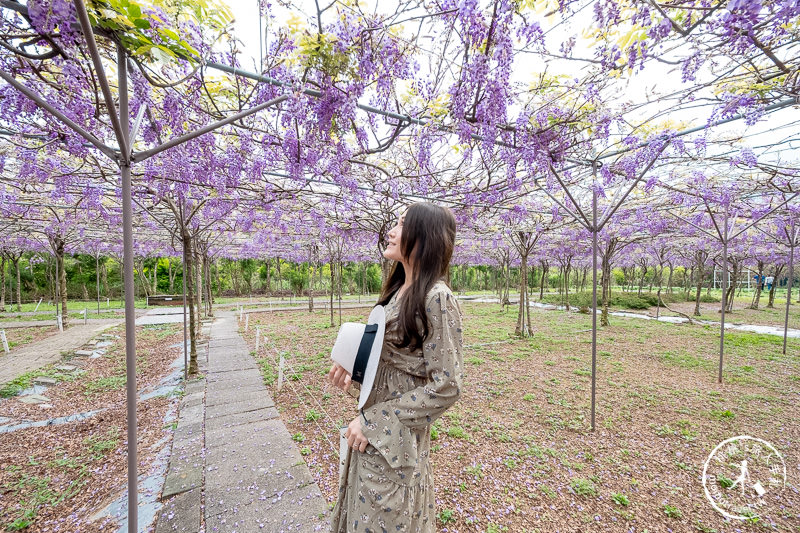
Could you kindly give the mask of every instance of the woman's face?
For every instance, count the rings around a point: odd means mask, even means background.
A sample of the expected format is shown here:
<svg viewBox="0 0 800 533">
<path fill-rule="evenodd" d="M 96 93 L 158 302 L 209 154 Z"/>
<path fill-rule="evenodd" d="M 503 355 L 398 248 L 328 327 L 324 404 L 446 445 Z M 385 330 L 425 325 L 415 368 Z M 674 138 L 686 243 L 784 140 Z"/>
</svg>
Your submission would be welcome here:
<svg viewBox="0 0 800 533">
<path fill-rule="evenodd" d="M 388 244 L 382 255 L 387 259 L 401 262 L 405 261 L 401 251 L 401 242 L 402 230 L 405 217 L 405 212 L 399 218 L 397 224 L 388 232 Z"/>
</svg>

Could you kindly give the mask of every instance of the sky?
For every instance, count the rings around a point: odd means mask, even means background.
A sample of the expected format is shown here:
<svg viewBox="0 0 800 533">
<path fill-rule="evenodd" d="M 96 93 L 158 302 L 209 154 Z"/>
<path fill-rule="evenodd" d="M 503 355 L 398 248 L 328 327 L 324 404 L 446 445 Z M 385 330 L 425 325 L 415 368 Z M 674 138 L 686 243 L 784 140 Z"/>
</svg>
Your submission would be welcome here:
<svg viewBox="0 0 800 533">
<path fill-rule="evenodd" d="M 658 100 L 658 96 L 687 88 L 680 80 L 680 72 L 671 71 L 675 68 L 651 61 L 644 70 L 634 75 L 624 75 L 616 85 L 616 94 L 611 96 L 621 102 L 650 102 L 647 106 L 625 117 L 634 123 L 645 119 L 657 111 L 669 111 L 671 103 Z M 743 134 L 748 136 L 748 143 L 759 156 L 759 146 L 766 145 L 778 139 L 797 139 L 787 144 L 779 153 L 773 153 L 766 157 L 774 162 L 777 157 L 784 159 L 800 159 L 800 136 L 793 125 L 800 122 L 800 111 L 797 106 L 773 113 L 753 126 L 747 126 L 742 120 L 713 128 L 714 135 L 734 136 Z M 235 18 L 233 32 L 241 42 L 242 54 L 241 64 L 249 70 L 257 70 L 256 66 L 259 62 L 260 50 L 258 0 L 226 0 Z M 560 43 L 572 36 L 577 38 L 574 56 L 579 57 L 593 57 L 587 42 L 582 35 L 584 29 L 592 24 L 591 2 L 587 2 L 584 7 L 565 20 L 554 17 L 550 19 L 540 16 L 539 21 L 545 33 L 548 50 L 558 50 Z M 515 70 L 516 81 L 526 81 L 546 67 L 548 71 L 580 76 L 584 62 L 549 59 L 543 62 L 538 56 L 531 56 L 537 59 L 529 62 L 523 56 Z M 668 118 L 675 123 L 686 127 L 703 125 L 708 117 L 691 110 L 670 111 Z M 276 7 L 273 11 L 274 20 L 271 24 L 283 24 L 291 14 L 283 8 Z M 374 9 L 374 1 L 362 2 L 369 10 Z M 314 2 L 308 2 L 307 14 L 314 11 Z M 269 44 L 264 36 L 266 50 Z M 262 23 L 267 24 L 268 20 L 264 18 Z M 304 20 L 308 16 L 300 14 Z"/>
</svg>

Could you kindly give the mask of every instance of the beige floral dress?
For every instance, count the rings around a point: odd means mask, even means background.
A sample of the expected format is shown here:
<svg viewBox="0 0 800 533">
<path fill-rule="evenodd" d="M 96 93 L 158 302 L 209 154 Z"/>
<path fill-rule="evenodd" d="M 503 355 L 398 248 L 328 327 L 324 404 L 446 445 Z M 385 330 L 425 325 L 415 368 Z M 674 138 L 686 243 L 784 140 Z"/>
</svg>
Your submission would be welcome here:
<svg viewBox="0 0 800 533">
<path fill-rule="evenodd" d="M 348 449 L 340 482 L 338 500 L 332 514 L 332 531 L 338 533 L 362 532 L 367 533 L 422 533 L 435 531 L 433 478 L 429 459 L 430 447 L 430 425 L 446 411 L 460 396 L 462 385 L 462 326 L 460 310 L 449 287 L 442 280 L 433 286 L 426 298 L 426 312 L 432 326 L 420 350 L 397 349 L 390 341 L 398 338 L 396 328 L 390 327 L 400 308 L 395 295 L 385 307 L 387 324 L 383 349 L 372 392 L 363 410 L 362 431 L 370 443 L 363 453 Z"/>
</svg>

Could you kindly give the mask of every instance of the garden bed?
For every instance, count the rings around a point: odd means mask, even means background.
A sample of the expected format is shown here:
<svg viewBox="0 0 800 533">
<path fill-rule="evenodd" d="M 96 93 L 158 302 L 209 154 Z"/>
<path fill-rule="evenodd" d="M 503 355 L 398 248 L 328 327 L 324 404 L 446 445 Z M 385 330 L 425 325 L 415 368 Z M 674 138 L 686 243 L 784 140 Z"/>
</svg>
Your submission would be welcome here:
<svg viewBox="0 0 800 533">
<path fill-rule="evenodd" d="M 93 413 L 83 420 L 45 427 L 32 427 L 0 434 L 0 529 L 7 531 L 116 531 L 119 525 L 110 518 L 92 519 L 92 515 L 101 510 L 126 488 L 127 468 L 124 329 L 116 328 L 109 332 L 118 334 L 101 358 L 84 359 L 85 369 L 66 373 L 55 367 L 70 362 L 68 355 L 63 361 L 20 377 L 13 383 L 19 388 L 27 388 L 36 375 L 53 377 L 58 383 L 41 391 L 48 399 L 47 408 L 23 403 L 14 395 L 0 402 L 0 417 L 7 418 L 6 425 L 41 421 L 82 413 Z M 181 340 L 180 329 L 177 325 L 137 328 L 137 386 L 140 391 L 154 389 L 172 370 L 171 365 L 182 352 L 174 345 Z M 138 402 L 138 432 L 139 474 L 147 472 L 165 437 L 169 437 L 174 428 L 164 425 L 165 415 L 175 399 L 158 395 Z"/>
</svg>

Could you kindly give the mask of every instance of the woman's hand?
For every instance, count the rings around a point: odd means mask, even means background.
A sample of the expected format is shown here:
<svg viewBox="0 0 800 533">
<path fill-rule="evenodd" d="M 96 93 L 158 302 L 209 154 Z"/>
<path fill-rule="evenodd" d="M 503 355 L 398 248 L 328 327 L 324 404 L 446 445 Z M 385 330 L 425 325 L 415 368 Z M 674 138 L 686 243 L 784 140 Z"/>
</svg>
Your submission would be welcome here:
<svg viewBox="0 0 800 533">
<path fill-rule="evenodd" d="M 361 422 L 358 416 L 348 425 L 348 428 L 345 433 L 349 447 L 360 452 L 364 452 L 369 443 L 367 439 L 363 434 L 361 430 Z"/>
<path fill-rule="evenodd" d="M 351 384 L 351 374 L 345 370 L 342 366 L 337 363 L 333 363 L 328 375 L 328 380 L 332 382 L 337 387 L 347 392 Z"/>
</svg>

